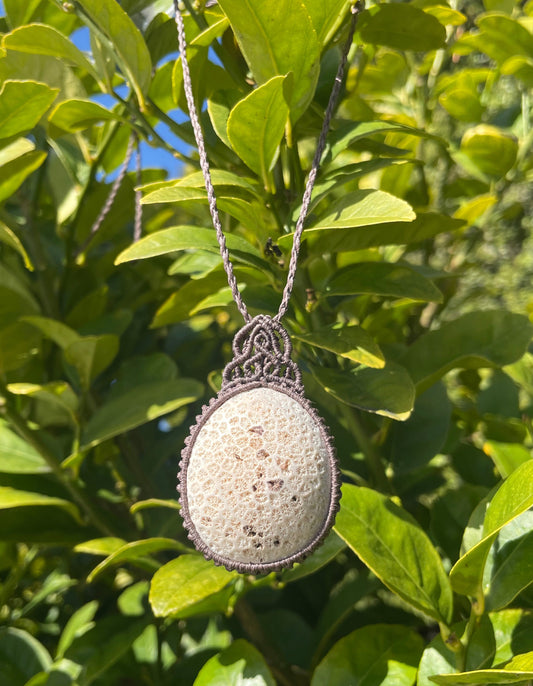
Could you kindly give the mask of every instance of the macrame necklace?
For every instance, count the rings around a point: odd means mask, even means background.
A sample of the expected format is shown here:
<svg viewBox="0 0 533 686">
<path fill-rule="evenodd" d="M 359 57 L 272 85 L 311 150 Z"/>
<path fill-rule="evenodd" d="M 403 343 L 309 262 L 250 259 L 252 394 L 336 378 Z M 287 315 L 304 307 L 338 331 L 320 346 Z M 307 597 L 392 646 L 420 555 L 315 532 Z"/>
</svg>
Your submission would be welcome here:
<svg viewBox="0 0 533 686">
<path fill-rule="evenodd" d="M 351 27 L 334 83 L 302 201 L 302 207 L 295 229 L 287 279 L 278 313 L 273 317 L 261 314 L 251 318 L 239 291 L 220 221 L 201 129 L 195 105 L 186 53 L 185 31 L 178 0 L 174 0 L 186 98 L 197 145 L 211 213 L 227 278 L 236 304 L 246 323 L 233 339 L 233 360 L 224 368 L 222 388 L 197 418 L 182 452 L 178 488 L 184 524 L 195 547 L 208 559 L 231 570 L 254 574 L 278 571 L 301 561 L 322 543 L 333 525 L 340 498 L 340 477 L 333 442 L 323 421 L 306 398 L 299 368 L 291 359 L 291 340 L 281 321 L 287 310 L 294 283 L 302 231 L 333 111 L 338 97 L 355 28 L 357 9 L 353 6 Z"/>
</svg>

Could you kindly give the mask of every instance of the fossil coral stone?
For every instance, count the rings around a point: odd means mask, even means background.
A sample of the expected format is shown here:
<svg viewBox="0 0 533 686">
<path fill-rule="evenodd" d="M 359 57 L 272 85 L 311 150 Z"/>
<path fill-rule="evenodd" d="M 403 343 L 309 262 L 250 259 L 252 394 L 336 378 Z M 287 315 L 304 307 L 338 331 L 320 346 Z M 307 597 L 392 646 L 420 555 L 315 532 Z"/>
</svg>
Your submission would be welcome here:
<svg viewBox="0 0 533 686">
<path fill-rule="evenodd" d="M 313 413 L 291 395 L 271 387 L 256 387 L 233 394 L 202 421 L 190 447 L 186 478 L 186 504 L 190 519 L 198 535 L 209 550 L 222 558 L 239 563 L 272 563 L 294 555 L 324 534 L 324 528 L 331 508 L 333 469 L 328 449 L 328 439 Z"/>
</svg>

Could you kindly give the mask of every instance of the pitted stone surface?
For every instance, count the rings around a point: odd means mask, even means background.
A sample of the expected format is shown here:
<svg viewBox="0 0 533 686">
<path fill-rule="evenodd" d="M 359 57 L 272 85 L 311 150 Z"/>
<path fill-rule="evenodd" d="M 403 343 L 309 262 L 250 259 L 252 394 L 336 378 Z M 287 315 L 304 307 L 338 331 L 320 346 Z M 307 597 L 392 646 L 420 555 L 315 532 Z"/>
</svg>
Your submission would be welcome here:
<svg viewBox="0 0 533 686">
<path fill-rule="evenodd" d="M 212 551 L 225 558 L 248 563 L 265 563 L 277 561 L 300 551 L 321 532 L 330 507 L 332 478 L 327 446 L 319 427 L 308 411 L 296 400 L 283 392 L 270 388 L 254 388 L 232 396 L 212 413 L 200 430 L 192 447 L 187 473 L 187 497 L 190 518 L 201 538 Z"/>
</svg>

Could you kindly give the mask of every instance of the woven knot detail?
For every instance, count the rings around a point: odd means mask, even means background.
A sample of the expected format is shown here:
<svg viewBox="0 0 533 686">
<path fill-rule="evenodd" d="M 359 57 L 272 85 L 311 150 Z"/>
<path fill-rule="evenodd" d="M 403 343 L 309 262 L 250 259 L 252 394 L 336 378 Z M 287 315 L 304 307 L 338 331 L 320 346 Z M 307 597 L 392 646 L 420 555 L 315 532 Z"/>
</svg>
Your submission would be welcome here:
<svg viewBox="0 0 533 686">
<path fill-rule="evenodd" d="M 223 374 L 223 389 L 254 381 L 264 381 L 268 383 L 279 383 L 291 387 L 298 392 L 303 392 L 301 374 L 296 364 L 291 360 L 292 347 L 288 333 L 279 322 L 266 315 L 258 315 L 238 331 L 233 342 L 234 359 L 225 367 Z"/>
</svg>

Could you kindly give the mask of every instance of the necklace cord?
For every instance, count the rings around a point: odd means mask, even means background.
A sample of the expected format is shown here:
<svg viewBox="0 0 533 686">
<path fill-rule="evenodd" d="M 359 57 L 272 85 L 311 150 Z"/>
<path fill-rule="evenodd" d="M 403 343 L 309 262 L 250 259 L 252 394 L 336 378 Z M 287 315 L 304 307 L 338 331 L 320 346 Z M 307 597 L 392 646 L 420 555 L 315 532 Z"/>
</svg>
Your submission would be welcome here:
<svg viewBox="0 0 533 686">
<path fill-rule="evenodd" d="M 326 110 L 322 127 L 312 164 L 307 180 L 298 219 L 295 228 L 287 278 L 278 312 L 273 319 L 278 323 L 287 311 L 294 284 L 304 225 L 311 200 L 313 190 L 331 121 L 341 89 L 349 51 L 353 40 L 358 16 L 361 10 L 361 5 L 357 3 L 351 6 L 351 22 L 348 37 L 343 49 L 341 58 Z M 219 216 L 215 192 L 213 185 L 201 127 L 198 116 L 192 89 L 192 83 L 186 51 L 186 42 L 183 18 L 179 6 L 179 0 L 174 0 L 175 14 L 182 65 L 184 87 L 191 123 L 197 144 L 201 169 L 204 177 L 210 212 L 220 248 L 220 252 L 225 270 L 235 303 L 246 322 L 251 321 L 251 317 L 241 296 L 234 273 Z"/>
</svg>

